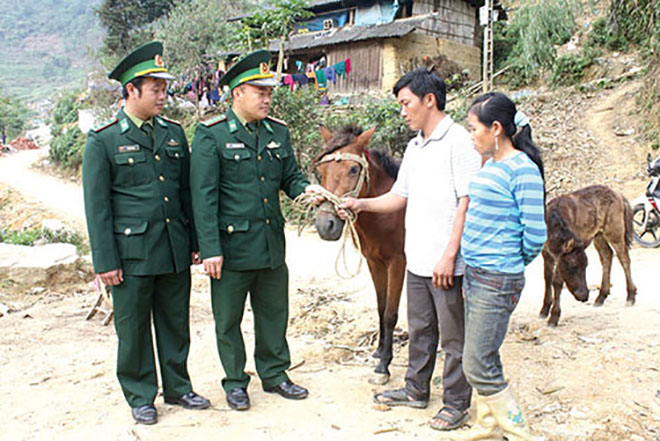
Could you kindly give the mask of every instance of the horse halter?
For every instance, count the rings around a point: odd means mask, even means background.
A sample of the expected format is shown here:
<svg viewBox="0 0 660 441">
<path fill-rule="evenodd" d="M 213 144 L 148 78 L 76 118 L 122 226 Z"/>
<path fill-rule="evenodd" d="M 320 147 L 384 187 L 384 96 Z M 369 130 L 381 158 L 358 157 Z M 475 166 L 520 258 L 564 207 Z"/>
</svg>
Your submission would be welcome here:
<svg viewBox="0 0 660 441">
<path fill-rule="evenodd" d="M 347 160 L 357 162 L 361 167 L 361 169 L 356 186 L 353 190 L 341 196 L 342 197 L 350 196 L 351 197 L 357 198 L 364 184 L 366 183 L 368 189 L 369 182 L 368 165 L 368 161 L 365 156 L 369 154 L 365 151 L 365 155 L 359 155 L 341 152 L 336 152 L 324 156 L 322 159 L 317 162 L 316 166 L 317 166 L 323 163 L 335 161 L 338 162 Z"/>
</svg>

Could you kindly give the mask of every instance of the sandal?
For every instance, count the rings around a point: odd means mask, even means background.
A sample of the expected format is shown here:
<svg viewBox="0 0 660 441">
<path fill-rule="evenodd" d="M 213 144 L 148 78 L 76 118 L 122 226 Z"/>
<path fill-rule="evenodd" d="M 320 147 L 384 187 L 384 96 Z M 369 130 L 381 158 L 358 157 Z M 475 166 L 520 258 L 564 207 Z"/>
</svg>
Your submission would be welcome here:
<svg viewBox="0 0 660 441">
<path fill-rule="evenodd" d="M 465 424 L 469 419 L 469 414 L 468 410 L 460 411 L 451 407 L 443 406 L 440 410 L 430 422 L 431 428 L 442 431 L 450 431 L 458 428 Z"/>
<path fill-rule="evenodd" d="M 374 394 L 374 401 L 378 404 L 383 404 L 389 406 L 405 406 L 422 409 L 427 407 L 428 403 L 428 400 L 418 400 L 408 394 L 408 392 L 403 388 L 399 389 L 393 390 L 387 390 L 381 393 Z"/>
</svg>

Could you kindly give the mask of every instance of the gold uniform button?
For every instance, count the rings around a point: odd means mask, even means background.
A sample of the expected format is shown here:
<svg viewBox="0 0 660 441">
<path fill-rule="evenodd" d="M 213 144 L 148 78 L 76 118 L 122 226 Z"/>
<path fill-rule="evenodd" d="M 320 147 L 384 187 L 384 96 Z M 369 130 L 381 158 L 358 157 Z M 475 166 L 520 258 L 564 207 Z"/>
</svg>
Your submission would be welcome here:
<svg viewBox="0 0 660 441">
<path fill-rule="evenodd" d="M 132 158 L 128 158 L 128 162 L 129 164 L 133 164 L 134 163 L 134 159 L 131 157 Z"/>
<path fill-rule="evenodd" d="M 263 201 L 264 203 L 268 203 L 268 199 L 266 198 L 264 198 Z"/>
<path fill-rule="evenodd" d="M 268 218 L 266 218 L 266 222 L 265 220 L 266 224 L 270 224 L 270 219 Z"/>
<path fill-rule="evenodd" d="M 232 233 L 234 231 L 234 227 L 231 225 L 230 224 L 227 228 L 228 233 Z"/>
<path fill-rule="evenodd" d="M 258 161 L 261 161 L 262 157 L 261 155 L 258 155 L 257 158 Z"/>
<path fill-rule="evenodd" d="M 165 181 L 165 177 L 161 175 L 160 174 L 159 179 L 161 182 Z"/>
<path fill-rule="evenodd" d="M 177 152 L 176 151 L 174 156 L 177 158 L 179 158 L 179 153 Z"/>
<path fill-rule="evenodd" d="M 235 154 L 234 158 L 237 162 L 240 158 L 241 157 L 237 154 Z"/>
<path fill-rule="evenodd" d="M 265 177 L 263 176 L 261 176 L 260 179 L 261 182 L 264 182 L 265 181 Z"/>
<path fill-rule="evenodd" d="M 165 219 L 166 223 L 170 224 L 168 223 L 170 223 L 170 219 L 168 218 Z"/>
<path fill-rule="evenodd" d="M 160 157 L 157 153 L 154 157 L 156 161 L 160 161 L 161 158 Z"/>
<path fill-rule="evenodd" d="M 124 231 L 124 234 L 127 236 L 131 234 L 131 230 L 130 228 L 126 228 Z"/>
<path fill-rule="evenodd" d="M 169 198 L 166 196 L 165 195 L 164 200 L 166 203 L 169 202 Z"/>
</svg>

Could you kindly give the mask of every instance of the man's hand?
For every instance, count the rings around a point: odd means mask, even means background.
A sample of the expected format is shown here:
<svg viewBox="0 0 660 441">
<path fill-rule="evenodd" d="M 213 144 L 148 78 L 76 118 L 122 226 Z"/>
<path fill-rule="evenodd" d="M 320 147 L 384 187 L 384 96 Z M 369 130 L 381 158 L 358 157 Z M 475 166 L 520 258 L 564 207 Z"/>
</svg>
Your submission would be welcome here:
<svg viewBox="0 0 660 441">
<path fill-rule="evenodd" d="M 346 210 L 350 210 L 352 212 L 356 215 L 363 209 L 363 202 L 362 200 L 350 197 L 346 197 L 342 199 L 342 202 L 337 211 L 338 216 L 343 220 L 346 220 L 348 216 Z"/>
<path fill-rule="evenodd" d="M 440 288 L 447 290 L 453 287 L 454 265 L 454 259 L 446 257 L 443 255 L 434 268 L 433 273 L 432 282 L 435 289 Z"/>
<path fill-rule="evenodd" d="M 314 205 L 319 205 L 326 200 L 323 194 L 325 190 L 322 186 L 315 184 L 309 184 L 305 189 L 305 193 L 309 195 L 313 196 L 312 201 Z"/>
<path fill-rule="evenodd" d="M 98 274 L 102 282 L 106 285 L 113 286 L 117 286 L 123 282 L 123 270 L 121 269 L 114 270 Z"/>
<path fill-rule="evenodd" d="M 223 263 L 223 256 L 218 256 L 209 258 L 203 260 L 204 270 L 211 278 L 220 280 L 221 276 Z"/>
<path fill-rule="evenodd" d="M 199 251 L 193 251 L 191 254 L 192 264 L 195 265 L 201 264 L 202 262 Z"/>
</svg>

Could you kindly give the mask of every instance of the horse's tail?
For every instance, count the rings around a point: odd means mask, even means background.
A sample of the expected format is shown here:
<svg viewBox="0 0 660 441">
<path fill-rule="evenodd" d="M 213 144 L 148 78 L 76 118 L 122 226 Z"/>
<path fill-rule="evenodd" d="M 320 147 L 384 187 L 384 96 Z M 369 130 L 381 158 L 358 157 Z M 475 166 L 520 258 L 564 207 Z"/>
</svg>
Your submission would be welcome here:
<svg viewBox="0 0 660 441">
<path fill-rule="evenodd" d="M 623 196 L 624 208 L 625 235 L 625 240 L 626 248 L 630 249 L 632 243 L 633 237 L 633 222 L 632 209 L 630 204 L 628 200 Z"/>
</svg>

